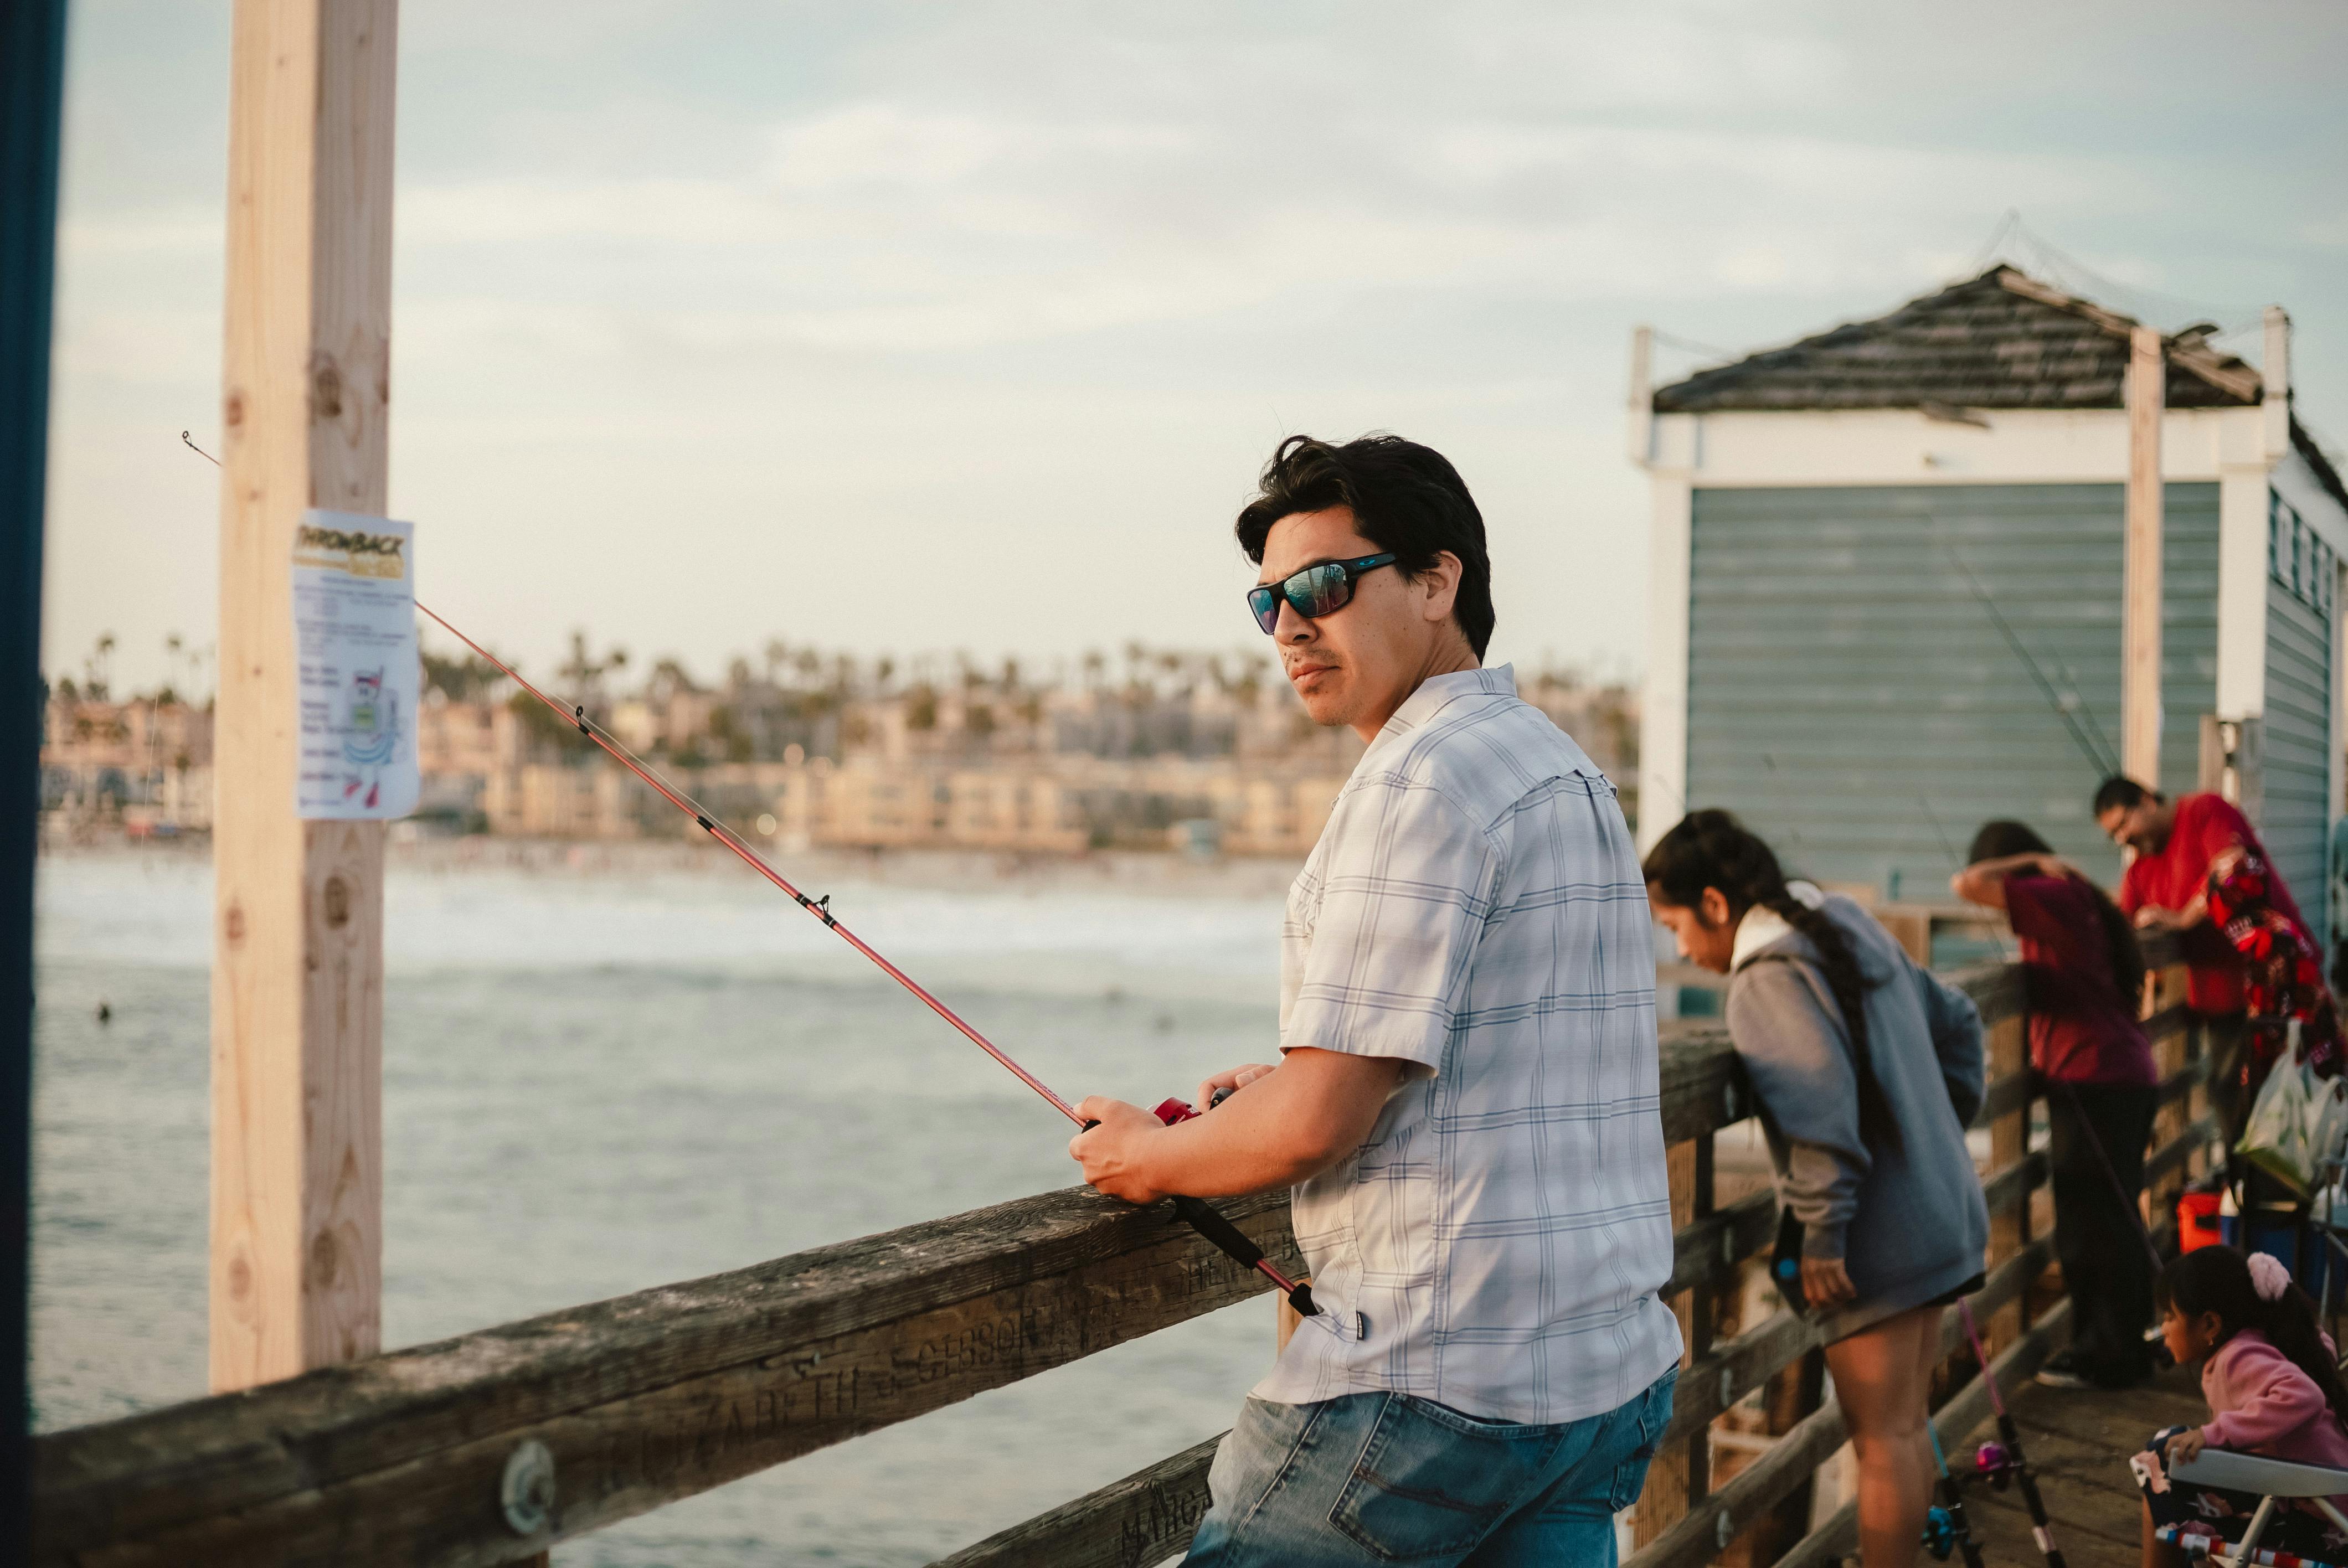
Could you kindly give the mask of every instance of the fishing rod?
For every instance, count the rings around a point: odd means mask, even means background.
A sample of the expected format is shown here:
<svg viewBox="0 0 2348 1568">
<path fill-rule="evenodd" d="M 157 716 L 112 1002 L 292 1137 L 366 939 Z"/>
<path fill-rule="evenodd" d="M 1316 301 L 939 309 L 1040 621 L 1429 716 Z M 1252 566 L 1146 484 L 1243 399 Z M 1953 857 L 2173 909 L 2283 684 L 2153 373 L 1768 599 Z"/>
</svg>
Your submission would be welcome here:
<svg viewBox="0 0 2348 1568">
<path fill-rule="evenodd" d="M 2017 658 L 2023 662 L 2040 692 L 2077 745 L 2102 777 L 2114 776 L 2123 771 L 2116 758 L 2109 754 L 2108 743 L 2086 702 L 2074 691 L 2071 704 L 2067 705 L 1967 562 L 1955 547 L 1943 543 L 1941 548 L 1966 579 L 1972 592 Z M 2074 714 L 2074 707 L 2094 732 L 2092 743 Z"/>
<path fill-rule="evenodd" d="M 670 784 L 585 714 L 583 703 L 564 704 L 530 683 L 520 672 L 420 600 L 414 606 L 685 814 L 748 866 L 819 920 L 1083 1131 L 1097 1126 L 930 991 L 839 920 L 830 910 L 830 895 L 811 898 L 785 877 L 706 809 Z M 1289 1280 L 1243 1232 L 1202 1200 L 1177 1194 L 1171 1201 L 1178 1214 L 1229 1257 L 1271 1280 L 1302 1317 L 1319 1313 L 1307 1284 Z M 1169 1098 L 1153 1110 L 1159 1122 L 1170 1126 L 1202 1113 L 1184 1102 Z M 219 467 L 221 461 L 194 444 L 189 432 L 182 431 L 183 443 Z M 1220 1092 L 1207 1109 L 1212 1109 L 1225 1095 Z"/>
<path fill-rule="evenodd" d="M 2017 1426 L 2002 1398 L 1992 1363 L 1979 1334 L 1968 1296 L 1960 1298 L 1958 1306 L 1994 1411 L 1999 1440 L 1982 1444 L 1976 1455 L 1976 1473 L 1989 1481 L 1993 1490 L 2003 1491 L 2010 1480 L 2019 1487 L 2033 1524 L 2033 1537 L 2049 1568 L 2067 1568 L 2052 1535 L 2049 1518 L 2033 1471 L 2024 1455 Z"/>
</svg>

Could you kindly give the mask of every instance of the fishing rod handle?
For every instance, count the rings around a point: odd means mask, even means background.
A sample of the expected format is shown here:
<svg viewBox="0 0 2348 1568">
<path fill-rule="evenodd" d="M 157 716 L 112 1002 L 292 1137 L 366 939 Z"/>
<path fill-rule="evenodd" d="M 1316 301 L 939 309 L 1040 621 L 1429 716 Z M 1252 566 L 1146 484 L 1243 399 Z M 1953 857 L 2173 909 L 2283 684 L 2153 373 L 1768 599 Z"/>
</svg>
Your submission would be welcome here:
<svg viewBox="0 0 2348 1568">
<path fill-rule="evenodd" d="M 1320 1309 L 1311 1295 L 1309 1282 L 1292 1282 L 1272 1266 L 1262 1252 L 1243 1232 L 1201 1199 L 1178 1194 L 1170 1199 L 1178 1215 L 1209 1242 L 1242 1266 L 1263 1274 L 1282 1292 L 1292 1308 L 1303 1317 L 1318 1316 Z M 1153 1113 L 1164 1125 L 1172 1126 L 1203 1113 L 1180 1099 L 1169 1098 L 1153 1109 Z M 1210 1099 L 1209 1109 L 1218 1105 L 1233 1091 L 1221 1088 Z M 1100 1124 L 1097 1121 L 1084 1123 L 1085 1132 Z"/>
</svg>

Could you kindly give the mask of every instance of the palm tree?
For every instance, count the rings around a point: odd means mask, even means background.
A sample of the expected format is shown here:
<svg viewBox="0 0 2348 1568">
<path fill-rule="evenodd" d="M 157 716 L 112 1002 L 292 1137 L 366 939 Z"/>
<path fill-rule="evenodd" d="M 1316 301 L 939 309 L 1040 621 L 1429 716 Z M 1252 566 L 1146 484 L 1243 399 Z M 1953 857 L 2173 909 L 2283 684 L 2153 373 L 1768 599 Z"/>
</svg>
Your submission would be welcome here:
<svg viewBox="0 0 2348 1568">
<path fill-rule="evenodd" d="M 84 693 L 92 700 L 105 701 L 109 699 L 110 658 L 117 645 L 114 634 L 109 631 L 101 634 L 95 643 L 92 653 L 85 663 Z"/>
</svg>

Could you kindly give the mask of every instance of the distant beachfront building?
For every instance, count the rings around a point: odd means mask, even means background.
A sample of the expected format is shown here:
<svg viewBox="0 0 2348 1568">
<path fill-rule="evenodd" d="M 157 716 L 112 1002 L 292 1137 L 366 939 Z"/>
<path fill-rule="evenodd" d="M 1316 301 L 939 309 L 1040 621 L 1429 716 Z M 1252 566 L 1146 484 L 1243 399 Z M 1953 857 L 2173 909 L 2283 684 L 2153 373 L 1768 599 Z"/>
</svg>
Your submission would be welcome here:
<svg viewBox="0 0 2348 1568">
<path fill-rule="evenodd" d="M 2137 323 L 2002 265 L 1892 312 L 1652 388 L 1643 333 L 1633 362 L 1632 451 L 1652 477 L 1653 610 L 1642 766 L 1642 839 L 1650 843 L 1689 805 L 1733 808 L 1806 873 L 1897 899 L 1939 898 L 1973 827 L 1991 816 L 2022 817 L 2102 877 L 2116 876 L 2116 855 L 2089 817 L 2092 791 L 2122 753 L 2125 521 L 2131 446 L 2126 378 Z M 2260 367 L 2218 350 L 2206 325 L 2165 337 L 2153 361 L 2161 501 L 2157 785 L 2173 794 L 2208 783 L 2238 794 L 2312 918 L 2325 923 L 2329 828 L 2342 812 L 2342 648 L 2334 619 L 2348 536 L 2348 488 L 2291 406 L 2288 321 L 2268 311 Z"/>
<path fill-rule="evenodd" d="M 81 697 L 62 690 L 51 693 L 46 711 L 41 758 L 43 810 L 72 816 L 117 818 L 132 835 L 209 831 L 212 818 L 212 715 L 209 709 L 143 697 L 122 702 Z"/>
</svg>

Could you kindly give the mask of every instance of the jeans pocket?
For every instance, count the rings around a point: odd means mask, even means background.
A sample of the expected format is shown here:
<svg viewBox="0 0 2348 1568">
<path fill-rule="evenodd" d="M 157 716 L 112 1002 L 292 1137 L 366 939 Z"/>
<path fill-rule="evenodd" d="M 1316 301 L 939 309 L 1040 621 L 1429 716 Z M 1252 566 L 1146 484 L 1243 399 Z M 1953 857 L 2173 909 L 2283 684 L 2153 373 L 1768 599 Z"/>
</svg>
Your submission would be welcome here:
<svg viewBox="0 0 2348 1568">
<path fill-rule="evenodd" d="M 1462 1554 L 1474 1547 L 1536 1481 L 1559 1440 L 1560 1428 L 1488 1424 L 1410 1396 L 1391 1393 L 1329 1518 L 1337 1529 L 1382 1560 L 1398 1562 Z"/>
<path fill-rule="evenodd" d="M 1649 1467 L 1671 1417 L 1677 1373 L 1676 1368 L 1663 1374 L 1637 1401 L 1637 1441 L 1632 1452 L 1618 1464 L 1610 1487 L 1609 1508 L 1617 1512 L 1629 1506 L 1640 1497 Z"/>
</svg>

